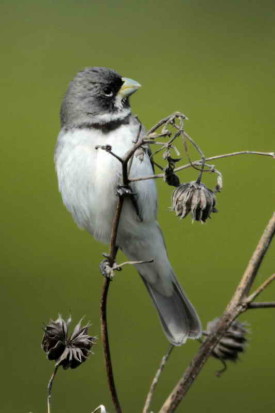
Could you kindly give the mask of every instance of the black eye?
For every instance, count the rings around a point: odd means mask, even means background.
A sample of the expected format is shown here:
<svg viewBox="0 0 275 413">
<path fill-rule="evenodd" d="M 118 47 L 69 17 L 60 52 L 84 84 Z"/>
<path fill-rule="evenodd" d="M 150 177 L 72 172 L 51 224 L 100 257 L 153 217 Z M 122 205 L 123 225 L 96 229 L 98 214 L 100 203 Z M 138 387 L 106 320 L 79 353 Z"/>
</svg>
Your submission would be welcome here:
<svg viewBox="0 0 275 413">
<path fill-rule="evenodd" d="M 113 92 L 111 88 L 109 87 L 105 87 L 103 90 L 104 95 L 107 97 L 111 97 L 113 96 Z"/>
</svg>

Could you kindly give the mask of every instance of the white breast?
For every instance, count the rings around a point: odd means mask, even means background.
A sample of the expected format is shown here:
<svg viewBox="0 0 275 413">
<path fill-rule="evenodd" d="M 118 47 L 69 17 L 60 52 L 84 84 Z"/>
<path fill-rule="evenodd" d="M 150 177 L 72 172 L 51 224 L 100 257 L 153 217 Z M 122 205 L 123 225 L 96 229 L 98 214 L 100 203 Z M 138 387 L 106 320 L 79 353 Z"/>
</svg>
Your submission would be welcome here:
<svg viewBox="0 0 275 413">
<path fill-rule="evenodd" d="M 103 242 L 109 242 L 113 216 L 117 201 L 116 191 L 117 185 L 121 183 L 121 165 L 118 160 L 104 150 L 94 148 L 98 145 L 110 145 L 114 153 L 122 157 L 132 146 L 137 136 L 139 127 L 137 123 L 130 125 L 124 125 L 106 134 L 96 129 L 75 129 L 67 131 L 61 130 L 58 139 L 55 156 L 56 167 L 60 191 L 65 205 L 72 214 L 74 219 L 79 226 L 86 229 L 99 240 Z M 154 220 L 155 216 L 156 193 L 154 181 L 141 181 L 135 187 L 135 192 L 138 191 L 139 202 L 143 211 L 145 220 Z M 139 158 L 135 157 L 131 169 L 131 176 L 152 175 L 152 168 L 148 157 L 142 163 Z M 129 216 L 129 208 L 125 209 L 124 220 L 128 225 L 131 220 Z"/>
</svg>

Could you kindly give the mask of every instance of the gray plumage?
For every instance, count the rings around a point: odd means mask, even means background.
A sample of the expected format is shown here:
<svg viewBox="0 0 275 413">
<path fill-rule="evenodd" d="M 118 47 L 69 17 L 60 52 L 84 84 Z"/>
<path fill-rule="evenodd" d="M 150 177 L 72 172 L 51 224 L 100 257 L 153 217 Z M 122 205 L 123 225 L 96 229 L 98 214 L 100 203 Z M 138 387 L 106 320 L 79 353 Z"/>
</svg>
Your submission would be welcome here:
<svg viewBox="0 0 275 413">
<path fill-rule="evenodd" d="M 106 243 L 110 242 L 110 237 L 113 217 L 117 201 L 116 189 L 121 182 L 121 165 L 114 157 L 102 150 L 95 150 L 96 145 L 110 145 L 117 156 L 123 156 L 133 145 L 137 138 L 141 123 L 130 112 L 129 97 L 140 85 L 136 82 L 122 77 L 114 71 L 106 68 L 90 68 L 78 73 L 70 85 L 63 101 L 61 109 L 61 128 L 56 149 L 55 160 L 60 192 L 64 203 L 78 225 L 88 231 L 98 240 Z M 169 262 L 162 234 L 156 219 L 157 205 L 157 195 L 154 180 L 144 180 L 131 184 L 139 214 L 129 198 L 124 203 L 117 238 L 117 245 L 130 260 L 143 260 L 154 259 L 153 263 L 136 266 L 158 312 L 165 333 L 169 341 L 175 345 L 181 345 L 188 338 L 198 338 L 201 333 L 201 325 L 197 313 L 180 286 Z M 147 150 L 143 149 L 134 155 L 130 171 L 130 177 L 144 176 L 153 174 L 151 162 Z"/>
</svg>

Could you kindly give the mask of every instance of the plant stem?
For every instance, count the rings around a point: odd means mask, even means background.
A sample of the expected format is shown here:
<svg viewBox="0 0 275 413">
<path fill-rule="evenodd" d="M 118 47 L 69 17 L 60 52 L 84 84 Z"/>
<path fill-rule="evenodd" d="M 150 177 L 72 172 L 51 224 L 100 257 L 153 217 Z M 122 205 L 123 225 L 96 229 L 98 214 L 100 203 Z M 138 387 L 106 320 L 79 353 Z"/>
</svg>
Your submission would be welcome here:
<svg viewBox="0 0 275 413">
<path fill-rule="evenodd" d="M 47 406 L 47 413 L 51 413 L 51 401 L 52 389 L 53 383 L 59 367 L 59 364 L 56 364 L 53 372 L 49 381 L 48 386 Z"/>
<path fill-rule="evenodd" d="M 167 353 L 163 356 L 159 367 L 154 377 L 145 401 L 145 404 L 143 409 L 143 413 L 149 413 L 149 408 L 151 404 L 154 392 L 158 383 L 161 374 L 164 369 L 167 362 L 174 348 L 175 347 L 171 344 L 168 349 Z"/>
<path fill-rule="evenodd" d="M 255 299 L 269 284 L 275 280 L 275 274 L 273 274 L 260 285 L 247 299 L 247 303 L 250 303 L 255 300 Z"/>
<path fill-rule="evenodd" d="M 275 231 L 275 214 L 274 212 L 267 225 L 249 262 L 241 280 L 229 305 L 226 311 L 230 311 L 232 307 L 242 304 L 243 299 L 249 292 L 257 274 L 258 270 L 267 251 L 274 235 Z"/>
<path fill-rule="evenodd" d="M 121 413 L 122 411 L 116 388 L 112 364 L 107 319 L 107 305 L 108 293 L 111 279 L 106 277 L 103 287 L 100 306 L 101 312 L 101 331 L 105 363 L 109 388 L 114 406 L 117 413 Z M 112 268 L 114 265 L 118 249 L 116 241 L 120 219 L 124 201 L 124 196 L 119 196 L 113 220 L 111 233 L 109 258 L 109 264 Z M 131 151 L 127 152 L 124 158 L 119 158 L 118 160 L 122 166 L 122 175 L 123 185 L 128 185 L 128 167 L 127 169 L 128 162 L 134 153 L 138 144 L 140 145 L 140 138 L 141 126 L 140 126 L 137 138 L 137 142 Z M 113 156 L 117 158 L 111 151 L 107 151 Z"/>
<path fill-rule="evenodd" d="M 109 389 L 111 394 L 112 400 L 115 407 L 117 413 L 121 413 L 122 411 L 119 400 L 116 388 L 113 371 L 111 356 L 109 337 L 108 331 L 107 314 L 107 305 L 108 293 L 110 285 L 111 279 L 106 277 L 103 287 L 100 306 L 101 312 L 101 332 L 103 347 L 105 363 Z M 119 197 L 117 206 L 115 214 L 113 221 L 111 238 L 109 260 L 111 267 L 114 264 L 118 248 L 116 246 L 116 240 L 118 227 L 123 204 L 123 197 Z"/>
<path fill-rule="evenodd" d="M 219 159 L 242 155 L 251 155 L 268 156 L 273 158 L 275 157 L 275 153 L 273 152 L 269 152 L 247 151 L 238 151 L 240 152 L 236 152 L 218 155 L 206 158 L 205 157 L 205 162 L 206 162 Z M 134 182 L 144 180 L 153 179 L 164 178 L 164 174 L 160 173 L 161 174 L 157 174 L 143 177 L 138 177 L 129 179 L 130 182 Z M 178 172 L 189 168 L 198 165 L 198 166 L 202 165 L 200 160 L 196 160 L 191 163 L 178 167 L 174 169 L 174 172 Z"/>
<path fill-rule="evenodd" d="M 252 303 L 248 304 L 248 309 L 256 309 L 271 308 L 275 308 L 275 302 L 255 302 L 257 303 Z"/>
</svg>

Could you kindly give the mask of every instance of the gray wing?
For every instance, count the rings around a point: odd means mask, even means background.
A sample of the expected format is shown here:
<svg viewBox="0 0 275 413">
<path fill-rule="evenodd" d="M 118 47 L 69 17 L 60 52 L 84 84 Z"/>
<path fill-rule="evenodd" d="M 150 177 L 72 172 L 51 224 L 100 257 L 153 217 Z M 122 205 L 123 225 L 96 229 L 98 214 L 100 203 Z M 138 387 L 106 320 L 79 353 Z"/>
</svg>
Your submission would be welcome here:
<svg viewBox="0 0 275 413">
<path fill-rule="evenodd" d="M 152 180 L 145 180 L 134 183 L 136 182 L 131 183 L 131 187 L 133 192 L 132 202 L 137 214 L 138 220 L 143 221 L 146 215 L 144 209 L 146 206 L 143 199 L 142 194 L 144 190 L 148 192 L 150 190 L 146 188 L 152 185 Z M 130 170 L 135 157 L 139 160 L 141 168 L 140 167 L 140 172 L 146 171 L 145 176 L 154 174 L 154 165 L 152 159 L 152 154 L 151 149 L 149 145 L 146 144 L 141 147 L 137 149 L 129 165 L 129 170 Z M 140 133 L 137 137 L 146 135 L 147 132 L 145 127 L 140 121 L 137 116 L 133 116 L 132 121 L 140 126 Z M 154 190 L 152 195 L 155 199 L 154 206 L 154 215 L 156 215 L 157 207 L 157 200 L 156 195 Z M 149 192 L 146 196 L 151 199 Z M 139 173 L 138 176 L 144 175 L 144 173 Z M 155 191 L 155 185 L 153 182 L 154 189 Z"/>
</svg>

